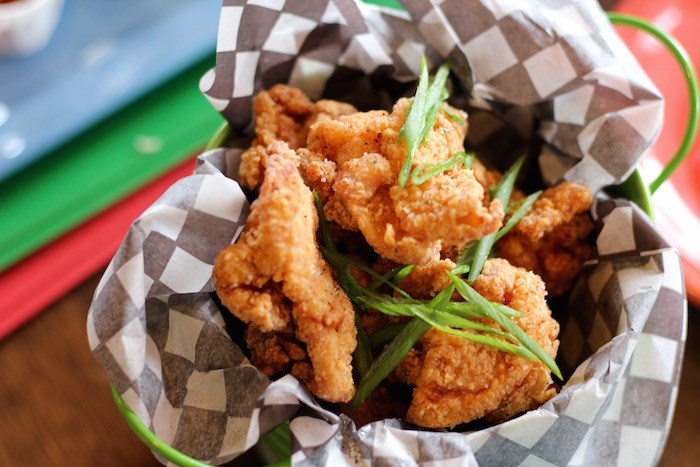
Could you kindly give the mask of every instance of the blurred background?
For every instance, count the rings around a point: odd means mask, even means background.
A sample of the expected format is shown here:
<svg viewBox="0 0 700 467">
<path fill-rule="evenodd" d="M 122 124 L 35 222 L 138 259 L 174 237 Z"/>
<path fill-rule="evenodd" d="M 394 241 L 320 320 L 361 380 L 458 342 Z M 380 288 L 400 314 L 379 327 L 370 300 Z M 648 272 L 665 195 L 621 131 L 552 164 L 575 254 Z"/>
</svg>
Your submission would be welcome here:
<svg viewBox="0 0 700 467">
<path fill-rule="evenodd" d="M 104 269 L 133 220 L 175 181 L 193 171 L 194 157 L 223 121 L 198 90 L 199 79 L 214 63 L 220 0 L 0 0 L 0 369 L 0 420 L 0 465 L 160 465 L 123 422 L 111 398 L 106 378 L 91 356 L 85 333 L 85 319 L 93 292 Z M 694 242 L 700 235 L 700 190 L 694 180 L 700 173 L 700 148 L 697 144 L 683 164 L 655 194 L 656 223 L 682 253 L 690 306 L 687 344 L 676 415 L 661 465 L 693 465 L 700 456 L 700 445 L 695 440 L 700 433 L 700 396 L 695 389 L 700 386 L 700 316 L 700 250 Z M 657 142 L 639 166 L 646 180 L 651 181 L 675 152 L 683 136 L 688 112 L 688 97 L 681 72 L 666 50 L 644 34 L 620 28 L 620 33 L 666 98 L 665 126 Z M 641 16 L 680 39 L 696 63 L 700 63 L 700 3 L 695 0 L 626 0 L 601 2 L 604 8 Z M 254 462 L 248 457 L 239 464 Z"/>
</svg>

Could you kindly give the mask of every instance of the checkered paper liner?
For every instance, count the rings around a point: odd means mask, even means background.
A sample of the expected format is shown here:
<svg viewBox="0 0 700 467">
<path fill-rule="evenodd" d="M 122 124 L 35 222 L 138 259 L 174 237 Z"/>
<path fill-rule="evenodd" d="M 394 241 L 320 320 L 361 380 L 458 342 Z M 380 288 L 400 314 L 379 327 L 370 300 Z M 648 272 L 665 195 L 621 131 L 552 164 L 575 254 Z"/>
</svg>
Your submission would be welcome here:
<svg viewBox="0 0 700 467">
<path fill-rule="evenodd" d="M 600 195 L 592 213 L 599 227 L 595 255 L 573 293 L 568 313 L 562 316 L 560 364 L 570 377 L 560 394 L 539 409 L 503 424 L 468 434 L 424 431 L 386 419 L 357 429 L 348 418 L 323 410 L 291 376 L 272 383 L 252 366 L 226 332 L 223 319 L 212 297 L 211 270 L 214 256 L 239 235 L 250 207 L 234 179 L 241 150 L 216 150 L 200 158 L 196 174 L 177 183 L 135 222 L 97 288 L 88 318 L 89 341 L 95 355 L 122 397 L 147 427 L 167 443 L 192 457 L 222 464 L 252 446 L 264 434 L 291 417 L 294 464 L 344 463 L 472 465 L 571 465 L 653 463 L 661 454 L 673 411 L 685 337 L 686 305 L 678 256 L 636 206 Z M 509 1 L 453 2 L 406 2 L 407 13 L 372 8 L 349 1 L 223 1 L 216 68 L 202 78 L 200 85 L 208 98 L 239 132 L 249 130 L 252 94 L 279 81 L 299 86 L 313 97 L 325 96 L 351 101 L 362 108 L 385 106 L 412 86 L 421 52 L 435 65 L 447 56 L 463 86 L 473 89 L 468 101 L 527 131 L 521 117 L 537 118 L 547 145 L 540 156 L 541 176 L 548 183 L 564 178 L 585 181 L 593 188 L 624 178 L 659 129 L 661 100 L 614 34 L 597 6 L 589 1 L 528 3 Z M 577 75 L 545 95 L 538 91 L 538 71 L 528 74 L 528 62 L 559 67 L 563 56 Z M 463 28 L 488 34 L 489 53 L 502 60 L 500 53 L 508 49 L 518 62 L 496 73 L 473 44 L 482 36 L 464 36 Z M 614 61 L 601 61 L 597 49 L 614 53 Z M 470 122 L 471 134 L 479 135 L 473 113 Z"/>
<path fill-rule="evenodd" d="M 584 181 L 594 190 L 624 180 L 660 131 L 664 107 L 659 93 L 614 31 L 596 0 L 423 0 L 401 1 L 406 11 L 383 9 L 348 0 L 265 1 L 223 0 L 219 30 L 216 65 L 200 82 L 200 89 L 237 131 L 251 129 L 251 104 L 254 93 L 280 82 L 300 87 L 313 98 L 324 97 L 346 100 L 363 109 L 385 107 L 417 77 L 420 54 L 426 54 L 433 67 L 448 59 L 462 88 L 471 90 L 469 99 L 473 107 L 487 109 L 526 137 L 536 127 L 539 136 L 547 143 L 539 158 L 545 180 L 550 183 L 563 179 Z M 482 139 L 503 125 L 475 130 L 473 117 L 470 134 Z"/>
<path fill-rule="evenodd" d="M 494 427 L 466 434 L 421 430 L 396 420 L 384 420 L 357 429 L 348 417 L 323 410 L 291 375 L 272 383 L 248 362 L 237 342 L 232 342 L 214 298 L 210 276 L 215 255 L 238 237 L 250 208 L 238 184 L 229 177 L 237 172 L 241 149 L 217 149 L 201 155 L 195 175 L 178 181 L 134 223 L 96 290 L 88 318 L 88 338 L 94 354 L 122 396 L 146 426 L 167 443 L 192 457 L 222 464 L 254 445 L 263 435 L 290 418 L 295 465 L 351 465 L 359 461 L 382 465 L 549 465 L 621 465 L 632 460 L 636 465 L 653 464 L 661 454 L 674 409 L 685 337 L 686 303 L 679 257 L 637 207 L 626 201 L 599 197 L 591 211 L 598 227 L 595 258 L 591 260 L 572 294 L 567 314 L 563 315 L 559 360 L 565 374 L 571 374 L 561 392 L 539 409 Z"/>
</svg>

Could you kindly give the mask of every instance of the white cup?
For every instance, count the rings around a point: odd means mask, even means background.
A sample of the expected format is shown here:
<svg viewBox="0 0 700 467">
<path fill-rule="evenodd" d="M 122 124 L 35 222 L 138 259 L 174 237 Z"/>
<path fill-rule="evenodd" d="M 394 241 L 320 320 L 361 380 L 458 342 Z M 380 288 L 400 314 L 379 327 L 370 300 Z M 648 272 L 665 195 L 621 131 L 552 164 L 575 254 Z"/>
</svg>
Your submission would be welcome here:
<svg viewBox="0 0 700 467">
<path fill-rule="evenodd" d="M 0 56 L 23 56 L 32 54 L 44 48 L 48 42 L 56 27 L 63 7 L 64 0 L 18 0 L 7 3 L 0 3 Z"/>
</svg>

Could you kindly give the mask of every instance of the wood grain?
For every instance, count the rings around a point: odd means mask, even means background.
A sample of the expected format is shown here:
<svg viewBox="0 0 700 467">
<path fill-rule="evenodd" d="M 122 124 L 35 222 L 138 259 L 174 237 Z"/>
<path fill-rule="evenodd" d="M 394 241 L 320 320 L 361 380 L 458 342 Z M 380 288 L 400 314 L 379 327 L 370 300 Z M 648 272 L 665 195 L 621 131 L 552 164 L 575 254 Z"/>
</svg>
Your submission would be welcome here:
<svg viewBox="0 0 700 467">
<path fill-rule="evenodd" d="M 86 313 L 101 273 L 91 278 L 44 312 L 36 319 L 0 343 L 0 367 L 4 371 L 0 383 L 0 465 L 41 466 L 47 465 L 154 466 L 160 465 L 122 420 L 112 401 L 105 376 L 92 357 L 87 341 L 85 327 Z M 676 413 L 665 453 L 660 464 L 665 467 L 695 465 L 700 457 L 700 390 L 700 310 L 690 310 L 688 340 Z M 250 466 L 256 463 L 250 455 L 233 464 Z"/>
<path fill-rule="evenodd" d="M 160 465 L 122 420 L 111 398 L 106 377 L 93 358 L 88 345 L 85 328 L 87 310 L 98 279 L 96 275 L 45 311 L 36 319 L 0 343 L 0 365 L 4 375 L 0 390 L 0 465 L 88 465 L 115 466 L 136 465 L 141 466 Z"/>
</svg>

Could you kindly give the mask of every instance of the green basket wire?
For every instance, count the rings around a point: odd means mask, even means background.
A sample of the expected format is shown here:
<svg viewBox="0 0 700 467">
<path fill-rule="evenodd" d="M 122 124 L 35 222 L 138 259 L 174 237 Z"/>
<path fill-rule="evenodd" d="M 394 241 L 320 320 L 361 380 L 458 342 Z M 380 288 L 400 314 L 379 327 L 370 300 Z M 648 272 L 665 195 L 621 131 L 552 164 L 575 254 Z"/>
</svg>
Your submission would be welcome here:
<svg viewBox="0 0 700 467">
<path fill-rule="evenodd" d="M 127 424 L 138 437 L 143 442 L 154 452 L 163 458 L 181 467 L 208 467 L 209 465 L 186 455 L 175 449 L 163 441 L 147 428 L 121 397 L 115 387 L 111 385 L 111 393 L 117 408 Z M 290 456 L 291 446 L 289 424 L 283 423 L 260 440 L 254 448 L 261 460 L 272 467 L 281 467 L 290 465 Z"/>
<path fill-rule="evenodd" d="M 654 25 L 640 18 L 615 12 L 611 12 L 607 14 L 613 24 L 632 27 L 650 34 L 670 51 L 680 66 L 687 85 L 689 98 L 689 117 L 680 147 L 656 179 L 649 184 L 649 190 L 652 195 L 673 172 L 687 156 L 695 140 L 698 126 L 698 114 L 700 103 L 698 96 L 698 82 L 691 58 L 677 40 Z"/>
<path fill-rule="evenodd" d="M 658 177 L 647 186 L 637 169 L 624 183 L 613 187 L 612 192 L 634 202 L 653 219 L 654 212 L 650 197 L 673 172 L 689 153 L 697 134 L 698 118 L 700 103 L 697 77 L 690 57 L 683 47 L 672 37 L 647 21 L 640 18 L 618 13 L 611 12 L 607 15 L 613 24 L 633 27 L 650 34 L 665 46 L 672 54 L 681 68 L 687 85 L 689 98 L 689 118 L 680 146 Z M 207 467 L 207 464 L 192 458 L 178 451 L 160 439 L 148 429 L 122 399 L 115 388 L 111 385 L 111 392 L 118 410 L 130 428 L 150 449 L 166 460 L 183 467 Z M 262 461 L 272 466 L 290 466 L 291 446 L 289 424 L 285 422 L 260 440 L 254 448 Z M 206 150 L 221 147 L 230 136 L 230 126 L 223 124 L 208 143 Z M 369 3 L 382 3 L 377 1 Z"/>
</svg>

